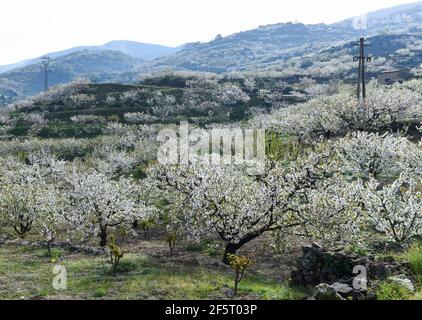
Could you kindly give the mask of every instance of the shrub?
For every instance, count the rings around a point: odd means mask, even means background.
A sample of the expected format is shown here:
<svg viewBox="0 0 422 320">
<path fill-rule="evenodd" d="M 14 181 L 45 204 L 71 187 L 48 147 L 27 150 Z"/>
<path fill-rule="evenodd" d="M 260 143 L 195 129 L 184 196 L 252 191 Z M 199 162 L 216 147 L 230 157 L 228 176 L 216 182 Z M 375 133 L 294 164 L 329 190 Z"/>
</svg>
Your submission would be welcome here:
<svg viewBox="0 0 422 320">
<path fill-rule="evenodd" d="M 229 263 L 231 267 L 235 273 L 235 278 L 234 282 L 235 286 L 234 296 L 236 297 L 238 292 L 238 285 L 242 280 L 247 269 L 251 268 L 255 263 L 255 262 L 252 258 L 244 256 L 233 254 L 228 254 L 227 256 Z"/>
<path fill-rule="evenodd" d="M 110 251 L 110 260 L 112 267 L 113 272 L 116 272 L 118 268 L 120 262 L 123 257 L 126 253 L 126 251 L 119 247 L 115 244 L 115 237 L 110 235 L 109 240 L 109 246 L 108 244 Z"/>
<path fill-rule="evenodd" d="M 422 283 L 422 243 L 419 243 L 414 245 L 404 254 L 404 258 L 408 261 L 410 262 L 411 266 L 412 272 L 416 279 L 419 283 Z"/>
<path fill-rule="evenodd" d="M 101 298 L 107 295 L 108 291 L 109 290 L 103 287 L 98 288 L 93 294 L 94 298 Z"/>
<path fill-rule="evenodd" d="M 390 282 L 384 282 L 380 284 L 376 293 L 378 301 L 379 300 L 405 300 L 410 298 L 410 293 L 408 289 L 401 285 L 396 283 Z"/>
</svg>

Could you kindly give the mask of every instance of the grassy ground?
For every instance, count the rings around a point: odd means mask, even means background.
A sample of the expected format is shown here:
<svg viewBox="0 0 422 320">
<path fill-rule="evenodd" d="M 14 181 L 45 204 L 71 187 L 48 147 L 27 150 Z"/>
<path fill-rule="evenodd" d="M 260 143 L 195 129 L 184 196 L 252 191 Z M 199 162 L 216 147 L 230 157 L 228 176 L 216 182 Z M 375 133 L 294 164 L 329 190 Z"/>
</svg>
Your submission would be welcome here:
<svg viewBox="0 0 422 320">
<path fill-rule="evenodd" d="M 179 243 L 173 256 L 170 256 L 166 243 L 160 240 L 161 236 L 157 234 L 147 241 L 139 238 L 120 239 L 121 245 L 130 252 L 124 257 L 118 271 L 113 274 L 107 256 L 95 256 L 63 249 L 53 249 L 53 258 L 49 258 L 45 249 L 14 244 L 0 245 L 0 299 L 137 299 L 143 300 L 150 299 L 213 299 L 224 300 L 233 298 L 233 271 L 221 263 L 222 248 L 218 246 L 218 242 L 206 241 L 199 244 L 189 243 Z M 257 263 L 240 284 L 238 300 L 254 299 L 281 300 L 301 299 L 313 293 L 290 287 L 287 281 L 294 266 L 294 262 L 299 252 L 294 252 L 275 258 L 271 252 L 262 248 L 262 243 L 254 242 L 243 253 L 248 255 L 253 253 Z M 386 281 L 380 283 L 376 293 L 380 300 L 422 300 L 422 242 L 418 242 L 403 252 L 390 251 L 382 254 L 392 256 L 396 259 L 410 262 L 417 290 L 412 294 L 399 285 Z M 53 269 L 57 264 L 67 268 L 67 289 L 59 292 L 52 287 L 54 276 Z"/>
<path fill-rule="evenodd" d="M 233 284 L 233 275 L 229 269 L 223 270 L 219 268 L 215 270 L 187 264 L 181 264 L 176 261 L 163 264 L 160 260 L 153 257 L 137 254 L 129 254 L 125 257 L 118 273 L 112 274 L 106 257 L 95 257 L 63 250 L 55 250 L 57 258 L 52 260 L 47 258 L 45 250 L 11 245 L 0 246 L 0 299 L 231 299 Z M 297 299 L 305 296 L 302 292 L 293 289 L 278 281 L 272 280 L 262 274 L 255 272 L 246 277 L 240 285 L 240 299 Z M 54 275 L 52 269 L 57 264 L 65 266 L 68 274 L 67 291 L 56 291 L 52 286 Z"/>
<path fill-rule="evenodd" d="M 416 288 L 416 292 L 410 292 L 405 288 L 395 283 L 393 283 L 387 280 L 381 283 L 377 291 L 377 295 L 379 300 L 422 300 L 422 242 L 416 242 L 408 248 L 405 252 L 401 253 L 392 253 L 387 255 L 395 258 L 396 260 L 409 262 L 414 279 L 414 284 Z"/>
</svg>

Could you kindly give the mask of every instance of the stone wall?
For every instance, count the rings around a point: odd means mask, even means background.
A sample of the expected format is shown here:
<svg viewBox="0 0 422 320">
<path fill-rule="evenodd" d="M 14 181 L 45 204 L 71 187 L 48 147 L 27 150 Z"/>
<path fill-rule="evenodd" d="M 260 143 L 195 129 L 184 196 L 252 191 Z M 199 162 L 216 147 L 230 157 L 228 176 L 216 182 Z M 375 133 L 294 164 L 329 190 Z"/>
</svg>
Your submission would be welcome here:
<svg viewBox="0 0 422 320">
<path fill-rule="evenodd" d="M 320 245 L 315 243 L 312 245 L 303 247 L 303 256 L 298 259 L 297 264 L 297 270 L 293 271 L 291 276 L 293 284 L 304 286 L 315 286 L 322 283 L 348 282 L 357 275 L 352 273 L 355 266 L 364 266 L 367 271 L 368 285 L 371 281 L 378 280 L 384 280 L 391 276 L 399 274 L 403 274 L 411 277 L 410 265 L 407 263 L 400 263 L 391 258 L 386 258 L 380 261 L 376 261 L 372 256 L 364 257 L 351 253 L 346 253 L 342 251 L 333 252 L 327 251 Z"/>
</svg>

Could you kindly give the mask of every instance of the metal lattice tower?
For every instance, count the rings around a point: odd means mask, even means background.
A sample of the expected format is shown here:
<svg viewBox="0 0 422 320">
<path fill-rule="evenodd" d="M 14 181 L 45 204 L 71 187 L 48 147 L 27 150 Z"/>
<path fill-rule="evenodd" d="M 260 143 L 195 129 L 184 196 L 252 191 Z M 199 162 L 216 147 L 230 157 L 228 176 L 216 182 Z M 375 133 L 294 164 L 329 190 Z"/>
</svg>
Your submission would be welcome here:
<svg viewBox="0 0 422 320">
<path fill-rule="evenodd" d="M 53 70 L 50 69 L 51 58 L 48 56 L 44 56 L 40 58 L 42 62 L 41 69 L 44 74 L 44 92 L 45 96 L 47 95 L 49 83 L 48 80 L 48 73 Z"/>
</svg>

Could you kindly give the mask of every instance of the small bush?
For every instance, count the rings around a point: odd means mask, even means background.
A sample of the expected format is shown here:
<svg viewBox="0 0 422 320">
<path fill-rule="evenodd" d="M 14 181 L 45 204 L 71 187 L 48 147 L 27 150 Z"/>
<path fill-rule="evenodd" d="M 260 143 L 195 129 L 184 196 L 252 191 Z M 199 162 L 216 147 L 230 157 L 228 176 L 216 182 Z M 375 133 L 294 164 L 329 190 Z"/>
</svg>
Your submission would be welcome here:
<svg viewBox="0 0 422 320">
<path fill-rule="evenodd" d="M 108 291 L 109 290 L 103 287 L 98 288 L 93 294 L 94 298 L 101 298 L 107 295 Z"/>
<path fill-rule="evenodd" d="M 51 256 L 50 261 L 53 263 L 60 259 L 63 256 L 64 252 L 62 249 L 58 248 L 52 248 L 50 254 Z"/>
<path fill-rule="evenodd" d="M 403 256 L 403 257 L 406 261 L 410 262 L 412 272 L 418 286 L 418 287 L 422 287 L 422 242 L 421 244 L 420 242 L 416 244 L 410 247 L 410 248 Z"/>
<path fill-rule="evenodd" d="M 239 283 L 243 280 L 246 270 L 247 270 L 252 267 L 255 263 L 255 262 L 252 258 L 244 256 L 233 254 L 229 254 L 227 255 L 229 263 L 231 267 L 235 273 L 235 277 L 234 281 L 235 287 L 234 295 L 236 298 L 238 291 L 238 287 Z"/>
<path fill-rule="evenodd" d="M 408 250 L 404 256 L 406 260 L 410 262 L 413 274 L 416 276 L 422 277 L 422 243 L 417 243 L 419 244 L 414 245 Z"/>
<path fill-rule="evenodd" d="M 347 249 L 348 252 L 356 254 L 360 256 L 366 256 L 370 255 L 371 252 L 370 251 L 365 245 L 361 244 L 352 244 L 348 246 Z"/>
<path fill-rule="evenodd" d="M 221 255 L 221 250 L 217 247 L 219 246 L 212 242 L 214 241 L 208 240 L 207 241 L 203 241 L 199 243 L 191 243 L 186 246 L 186 250 L 190 252 L 204 253 L 210 256 L 217 256 Z"/>
<path fill-rule="evenodd" d="M 119 247 L 115 244 L 115 238 L 114 236 L 110 236 L 109 241 L 109 245 L 108 245 L 110 252 L 110 264 L 111 262 L 113 272 L 115 272 L 119 271 L 119 265 L 121 261 L 121 260 L 126 253 L 126 251 Z"/>
<path fill-rule="evenodd" d="M 408 289 L 396 283 L 392 282 L 384 282 L 379 285 L 377 292 L 376 292 L 378 301 L 379 300 L 406 300 L 410 298 L 410 293 Z"/>
</svg>

